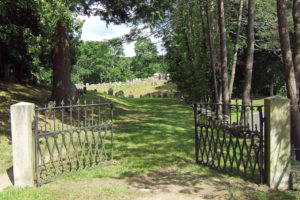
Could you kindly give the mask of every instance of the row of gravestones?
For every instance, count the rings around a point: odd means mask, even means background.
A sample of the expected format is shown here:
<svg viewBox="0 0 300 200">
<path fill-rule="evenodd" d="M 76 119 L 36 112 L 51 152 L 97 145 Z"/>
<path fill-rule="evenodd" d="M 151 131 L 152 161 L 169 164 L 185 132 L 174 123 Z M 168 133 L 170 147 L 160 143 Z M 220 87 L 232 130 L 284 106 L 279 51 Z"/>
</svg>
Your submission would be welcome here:
<svg viewBox="0 0 300 200">
<path fill-rule="evenodd" d="M 115 93 L 115 95 L 116 97 L 123 98 L 125 97 L 123 90 L 121 90 Z M 113 89 L 111 87 L 108 91 L 108 95 L 113 95 L 114 93 Z"/>
<path fill-rule="evenodd" d="M 163 98 L 172 97 L 176 97 L 180 98 L 181 96 L 181 94 L 179 93 L 167 93 L 159 94 L 161 93 L 156 94 L 152 94 L 148 93 L 144 95 L 140 95 L 140 98 L 152 98 L 150 97 L 154 98 L 159 97 L 157 98 L 165 97 Z M 121 90 L 115 93 L 115 95 L 116 97 L 123 98 L 125 97 L 123 90 Z M 114 95 L 114 92 L 112 88 L 111 87 L 108 91 L 108 95 Z M 128 98 L 134 98 L 134 95 L 130 94 L 132 95 L 128 95 Z"/>
<path fill-rule="evenodd" d="M 125 82 L 114 82 L 106 83 L 90 84 L 89 83 L 83 84 L 75 84 L 77 88 L 83 88 L 85 86 L 106 86 L 123 85 L 128 85 L 138 82 L 145 82 L 152 81 L 151 85 L 157 85 L 156 81 L 159 79 L 160 80 L 157 76 L 157 78 L 153 77 L 149 77 L 149 78 L 142 79 L 136 78 L 132 80 L 128 80 Z M 167 78 L 166 80 L 168 80 Z"/>
</svg>

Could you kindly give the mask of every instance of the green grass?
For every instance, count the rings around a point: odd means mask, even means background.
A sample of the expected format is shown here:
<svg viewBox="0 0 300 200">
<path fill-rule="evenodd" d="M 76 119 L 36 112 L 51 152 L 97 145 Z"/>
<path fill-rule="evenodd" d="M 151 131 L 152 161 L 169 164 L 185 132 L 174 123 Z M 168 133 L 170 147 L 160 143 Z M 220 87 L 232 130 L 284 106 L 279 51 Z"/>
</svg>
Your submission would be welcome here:
<svg viewBox="0 0 300 200">
<path fill-rule="evenodd" d="M 35 87 L 28 85 L 13 84 L 9 84 L 5 82 L 0 82 L 0 173 L 4 173 L 8 168 L 12 166 L 12 153 L 10 133 L 10 105 L 17 103 L 21 101 L 29 102 L 33 102 L 37 105 L 41 106 L 47 102 L 47 98 L 49 98 L 50 94 L 50 88 L 44 87 L 39 86 Z"/>
<path fill-rule="evenodd" d="M 176 92 L 176 87 L 174 83 L 168 82 L 165 80 L 155 80 L 157 81 L 145 80 L 147 81 L 131 83 L 127 83 L 124 85 L 120 85 L 108 86 L 110 85 L 102 86 L 92 85 L 87 87 L 88 90 L 95 90 L 95 88 L 98 92 L 102 93 L 106 92 L 107 93 L 110 88 L 113 88 L 114 94 L 119 91 L 122 90 L 124 93 L 125 97 L 127 97 L 130 95 L 134 95 L 135 98 L 140 98 L 141 94 L 143 96 L 147 94 L 156 95 L 156 97 L 159 95 L 163 96 L 164 93 L 174 94 L 172 93 Z"/>
<path fill-rule="evenodd" d="M 193 162 L 194 143 L 193 136 L 193 114 L 192 109 L 187 106 L 182 104 L 179 100 L 172 98 L 134 99 L 118 99 L 114 97 L 110 97 L 111 101 L 115 102 L 114 118 L 115 130 L 116 130 L 114 139 L 115 143 L 115 159 L 118 164 L 111 166 L 98 168 L 86 171 L 82 171 L 59 181 L 59 185 L 65 181 L 70 182 L 84 178 L 89 178 L 91 179 L 108 177 L 123 178 L 136 176 L 158 168 L 173 166 L 179 163 L 189 162 Z M 33 188 L 21 189 L 11 188 L 1 194 L 0 198 L 7 199 L 12 199 L 25 198 L 45 199 L 53 193 L 57 193 L 52 183 L 39 188 Z M 98 98 L 99 94 L 94 92 L 90 92 L 84 97 L 88 100 Z M 51 199 L 59 199 L 61 196 L 54 195 Z M 123 185 L 124 193 L 130 193 Z M 66 198 L 72 199 L 73 197 Z"/>
<path fill-rule="evenodd" d="M 6 200 L 13 199 L 86 199 L 133 199 L 147 195 L 134 188 L 130 187 L 132 179 L 139 179 L 141 175 L 155 174 L 153 170 L 175 169 L 171 177 L 166 178 L 166 184 L 175 184 L 183 187 L 187 182 L 193 185 L 204 181 L 208 178 L 215 177 L 224 177 L 224 184 L 230 181 L 240 181 L 240 178 L 226 176 L 216 171 L 194 164 L 194 126 L 193 111 L 191 107 L 183 104 L 180 100 L 173 98 L 129 99 L 121 99 L 106 95 L 107 98 L 114 103 L 115 107 L 114 112 L 114 157 L 116 164 L 108 166 L 102 166 L 89 170 L 80 171 L 38 188 L 25 188 L 23 189 L 11 187 L 4 190 L 0 195 L 0 199 Z M 9 129 L 5 129 L 6 132 L 2 134 L 0 140 L 2 145 L 0 147 L 0 161 L 5 164 L 5 167 L 0 166 L 3 171 L 11 165 L 11 146 L 9 138 Z M 252 199 L 273 199 L 270 197 L 279 196 L 283 199 L 300 199 L 300 194 L 297 192 L 278 192 L 277 196 L 272 193 L 259 191 L 254 189 L 251 194 Z M 93 90 L 81 98 L 85 99 L 89 102 L 93 99 L 98 99 L 101 95 Z M 239 194 L 248 195 L 246 188 L 231 189 L 231 193 L 237 200 Z M 26 91 L 30 92 L 32 88 L 28 86 L 16 86 L 21 87 Z M 39 91 L 45 95 L 45 97 L 50 94 L 40 87 Z M 27 99 L 33 102 L 42 102 L 42 100 L 32 99 Z M 22 100 L 22 96 L 17 95 L 16 100 Z M 159 173 L 156 178 L 161 178 Z M 9 127 L 9 123 L 5 126 Z"/>
</svg>

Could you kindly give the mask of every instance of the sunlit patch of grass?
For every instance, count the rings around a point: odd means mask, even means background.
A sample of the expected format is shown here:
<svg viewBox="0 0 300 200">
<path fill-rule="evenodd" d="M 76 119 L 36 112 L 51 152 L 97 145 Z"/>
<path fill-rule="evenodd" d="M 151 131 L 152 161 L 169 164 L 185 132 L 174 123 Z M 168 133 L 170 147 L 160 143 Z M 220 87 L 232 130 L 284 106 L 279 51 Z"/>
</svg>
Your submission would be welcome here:
<svg viewBox="0 0 300 200">
<path fill-rule="evenodd" d="M 12 166 L 12 151 L 11 142 L 9 138 L 3 135 L 0 135 L 0 173 L 2 173 L 6 171 L 6 170 Z M 3 133 L 6 134 L 8 133 Z"/>
<path fill-rule="evenodd" d="M 164 93 L 172 93 L 176 92 L 176 87 L 174 83 L 168 82 L 165 80 L 157 80 L 153 81 L 151 80 L 147 80 L 147 81 L 131 83 L 126 83 L 122 85 L 117 85 L 111 86 L 107 85 L 103 86 L 91 85 L 86 88 L 91 91 L 96 90 L 101 93 L 107 92 L 105 93 L 108 93 L 109 88 L 113 88 L 114 92 L 114 94 L 119 91 L 122 90 L 124 93 L 125 97 L 127 97 L 130 95 L 134 95 L 135 98 L 140 98 L 141 94 L 143 96 L 147 94 L 155 95 L 157 98 L 160 94 L 162 97 Z"/>
<path fill-rule="evenodd" d="M 110 184 L 105 184 L 105 181 L 100 181 L 94 180 L 92 185 L 90 180 L 87 181 L 83 179 L 74 182 L 67 180 L 63 180 L 59 182 L 54 182 L 39 188 L 14 188 L 12 187 L 5 190 L 4 192 L 0 193 L 0 199 L 6 200 L 10 199 L 19 200 L 30 200 L 34 199 L 39 200 L 58 200 L 62 199 L 69 200 L 78 199 L 101 200 L 109 199 L 120 200 L 127 200 L 134 199 L 138 197 L 143 195 L 139 192 L 131 189 L 124 183 Z"/>
<path fill-rule="evenodd" d="M 253 106 L 260 106 L 264 105 L 264 98 L 260 98 L 256 99 L 253 99 Z M 232 105 L 239 104 L 237 105 L 242 105 L 242 99 L 231 99 L 231 103 Z"/>
</svg>

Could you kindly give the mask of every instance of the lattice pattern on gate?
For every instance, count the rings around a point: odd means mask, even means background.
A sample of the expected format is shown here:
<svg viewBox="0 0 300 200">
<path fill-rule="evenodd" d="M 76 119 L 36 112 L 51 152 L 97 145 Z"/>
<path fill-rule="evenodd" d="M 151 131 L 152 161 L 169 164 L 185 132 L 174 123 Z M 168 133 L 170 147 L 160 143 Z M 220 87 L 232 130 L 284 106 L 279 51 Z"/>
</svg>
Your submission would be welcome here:
<svg viewBox="0 0 300 200">
<path fill-rule="evenodd" d="M 226 107 L 221 104 L 194 104 L 195 130 L 195 138 L 196 160 L 197 163 L 219 170 L 238 175 L 252 180 L 256 182 L 264 182 L 264 128 L 262 106 L 245 106 L 236 104 L 234 105 L 226 105 Z M 228 113 L 222 112 L 222 110 Z"/>
<path fill-rule="evenodd" d="M 34 126 L 35 142 L 36 184 L 41 185 L 50 182 L 63 175 L 84 169 L 92 168 L 101 164 L 109 164 L 113 159 L 113 103 L 108 103 L 86 104 L 86 102 L 82 105 L 78 104 L 73 106 L 71 102 L 67 107 L 62 101 L 61 106 L 56 107 L 55 103 L 49 107 L 35 109 L 35 122 Z"/>
</svg>

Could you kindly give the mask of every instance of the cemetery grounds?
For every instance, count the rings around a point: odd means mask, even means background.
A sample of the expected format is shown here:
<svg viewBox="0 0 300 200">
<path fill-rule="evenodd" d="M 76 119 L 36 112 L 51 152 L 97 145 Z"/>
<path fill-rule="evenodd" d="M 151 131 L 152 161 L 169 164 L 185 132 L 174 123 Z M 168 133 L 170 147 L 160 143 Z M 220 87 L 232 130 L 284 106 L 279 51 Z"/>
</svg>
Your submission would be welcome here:
<svg viewBox="0 0 300 200">
<path fill-rule="evenodd" d="M 126 97 L 133 94 L 135 98 L 119 98 L 104 94 L 111 86 L 88 86 L 88 93 L 81 97 L 89 102 L 93 99 L 97 99 L 105 97 L 114 103 L 114 128 L 115 132 L 114 139 L 114 164 L 76 173 L 37 188 L 17 188 L 11 187 L 1 188 L 0 199 L 44 199 L 129 199 L 235 199 L 300 199 L 300 191 L 290 191 L 282 192 L 270 190 L 266 185 L 260 185 L 244 180 L 237 176 L 229 176 L 208 168 L 195 164 L 194 148 L 194 127 L 193 110 L 189 105 L 185 105 L 180 99 L 174 98 L 175 86 L 164 81 L 152 81 L 115 85 L 113 88 L 115 93 L 122 89 Z M 50 95 L 51 89 L 47 87 L 0 83 L 0 175 L 6 175 L 6 170 L 12 166 L 12 160 L 9 113 L 9 106 L 20 101 L 32 102 L 42 107 Z M 138 98 L 147 94 L 155 94 L 162 97 L 148 98 Z M 255 104 L 261 104 L 263 100 L 256 100 Z M 163 97 L 163 93 L 168 93 L 168 97 Z M 4 180 L 0 180 L 0 187 Z"/>
</svg>

